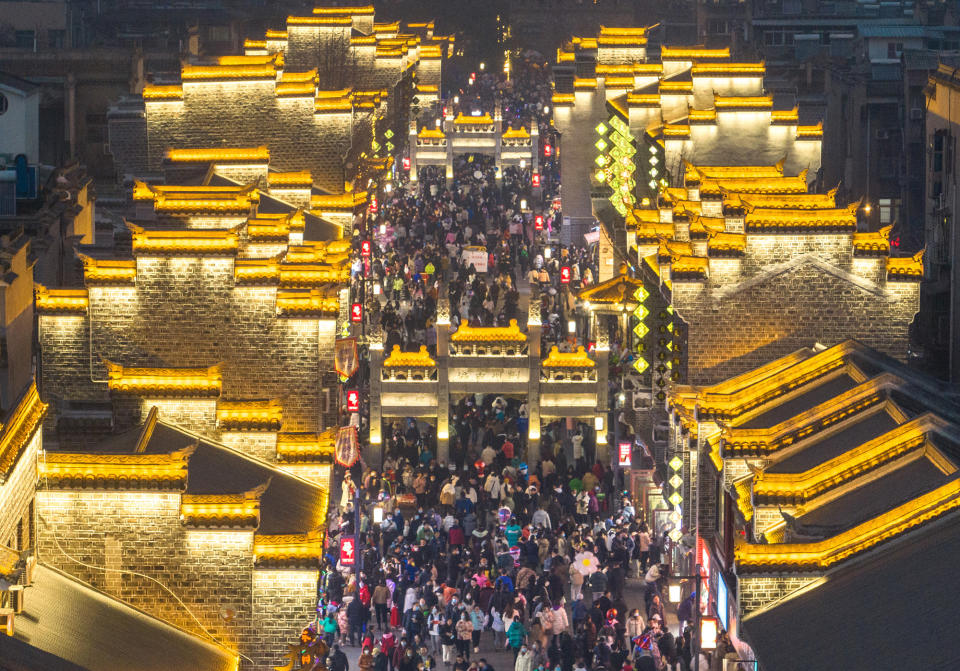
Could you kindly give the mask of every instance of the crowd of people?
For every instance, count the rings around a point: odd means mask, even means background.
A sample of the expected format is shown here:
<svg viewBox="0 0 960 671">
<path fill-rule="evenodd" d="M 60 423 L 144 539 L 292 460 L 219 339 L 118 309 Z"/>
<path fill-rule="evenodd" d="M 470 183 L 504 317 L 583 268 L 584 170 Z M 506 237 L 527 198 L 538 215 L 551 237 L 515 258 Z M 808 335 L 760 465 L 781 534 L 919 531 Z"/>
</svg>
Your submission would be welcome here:
<svg viewBox="0 0 960 671">
<path fill-rule="evenodd" d="M 358 647 L 360 671 L 494 671 L 487 658 L 504 649 L 512 653 L 514 671 L 642 671 L 692 668 L 696 660 L 690 626 L 695 595 L 687 595 L 676 634 L 665 624 L 663 559 L 671 543 L 664 532 L 649 529 L 645 512 L 632 501 L 619 475 L 596 459 L 592 427 L 563 422 L 543 428 L 540 457 L 527 464 L 528 409 L 523 401 L 478 393 L 459 400 L 451 410 L 449 464 L 438 459 L 435 428 L 411 418 L 385 426 L 382 468 L 336 468 L 338 516 L 331 521 L 315 619 L 302 638 L 322 645 L 329 671 L 350 671 L 345 647 Z M 558 165 L 548 157 L 539 167 L 545 196 L 534 198 L 529 167 L 504 169 L 499 180 L 492 162 L 479 155 L 456 157 L 452 180 L 441 169 L 421 168 L 416 189 L 396 188 L 382 203 L 363 240 L 372 241 L 371 253 L 354 264 L 352 292 L 366 301 L 368 324 L 383 331 L 385 348 L 416 349 L 422 345 L 435 354 L 438 308 L 448 308 L 451 332 L 463 325 L 488 326 L 526 323 L 525 294 L 541 300 L 543 351 L 555 344 L 567 352 L 573 347 L 565 326 L 575 298 L 560 279 L 562 266 L 570 269 L 570 288 L 589 286 L 596 276 L 596 251 L 581 245 L 544 244 L 530 212 L 542 213 L 544 232 L 556 234 L 559 223 L 552 196 L 559 181 Z M 500 105 L 505 118 L 521 124 L 539 123 L 542 137 L 549 138 L 549 79 L 534 60 L 519 61 L 510 84 L 492 73 L 478 78 L 471 89 L 461 90 L 462 104 Z M 730 643 L 726 638 L 711 659 L 701 659 L 700 669 L 717 669 Z M 341 561 L 340 544 L 345 537 L 358 545 L 352 562 Z"/>
</svg>

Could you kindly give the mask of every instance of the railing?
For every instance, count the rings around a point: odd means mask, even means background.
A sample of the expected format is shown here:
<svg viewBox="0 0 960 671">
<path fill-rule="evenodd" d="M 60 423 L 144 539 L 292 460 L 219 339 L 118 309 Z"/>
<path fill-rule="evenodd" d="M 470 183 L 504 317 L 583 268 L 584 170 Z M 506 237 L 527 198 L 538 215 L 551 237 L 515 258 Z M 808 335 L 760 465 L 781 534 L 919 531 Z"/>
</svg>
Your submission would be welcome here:
<svg viewBox="0 0 960 671">
<path fill-rule="evenodd" d="M 588 368 L 541 368 L 540 380 L 546 382 L 558 382 L 562 383 L 577 382 L 597 382 L 597 372 L 595 368 Z"/>
<path fill-rule="evenodd" d="M 450 342 L 450 354 L 456 356 L 479 356 L 502 357 L 518 357 L 527 356 L 529 352 L 527 343 L 499 342 L 466 342 L 458 343 Z"/>
<path fill-rule="evenodd" d="M 381 380 L 392 382 L 429 382 L 438 380 L 437 368 L 415 367 L 383 367 L 381 370 Z"/>
</svg>

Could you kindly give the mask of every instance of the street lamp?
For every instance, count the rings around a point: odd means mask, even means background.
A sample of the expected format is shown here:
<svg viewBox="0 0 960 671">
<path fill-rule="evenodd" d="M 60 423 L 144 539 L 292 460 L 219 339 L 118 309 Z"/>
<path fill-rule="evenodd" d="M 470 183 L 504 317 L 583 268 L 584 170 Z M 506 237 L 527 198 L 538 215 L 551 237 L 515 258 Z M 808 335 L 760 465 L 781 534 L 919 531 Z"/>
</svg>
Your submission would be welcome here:
<svg viewBox="0 0 960 671">
<path fill-rule="evenodd" d="M 373 520 L 374 524 L 381 524 L 383 520 L 383 515 L 384 511 L 381 506 L 376 506 L 373 510 Z"/>
</svg>

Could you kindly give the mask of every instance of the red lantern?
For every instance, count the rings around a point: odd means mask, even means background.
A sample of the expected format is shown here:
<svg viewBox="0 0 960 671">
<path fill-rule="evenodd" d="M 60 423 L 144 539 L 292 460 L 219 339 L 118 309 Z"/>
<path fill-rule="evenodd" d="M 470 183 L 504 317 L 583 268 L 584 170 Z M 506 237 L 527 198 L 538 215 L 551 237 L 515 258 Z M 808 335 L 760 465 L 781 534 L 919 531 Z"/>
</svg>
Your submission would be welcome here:
<svg viewBox="0 0 960 671">
<path fill-rule="evenodd" d="M 360 406 L 360 402 L 359 391 L 355 390 L 348 390 L 346 394 L 346 404 L 348 412 L 359 412 Z"/>
<path fill-rule="evenodd" d="M 406 157 L 402 159 L 402 165 L 404 170 L 410 170 L 411 164 L 410 159 Z"/>
<path fill-rule="evenodd" d="M 569 266 L 562 266 L 560 269 L 560 282 L 563 284 L 569 284 L 571 275 Z"/>
<path fill-rule="evenodd" d="M 551 157 L 552 155 L 552 146 L 549 144 L 545 144 L 544 147 L 544 156 L 547 157 Z"/>
<path fill-rule="evenodd" d="M 371 244 L 369 240 L 365 240 L 361 242 L 361 255 L 364 257 L 369 257 L 371 253 Z"/>
<path fill-rule="evenodd" d="M 351 307 L 351 312 L 350 314 L 351 322 L 358 323 L 362 322 L 363 316 L 363 307 L 361 303 L 353 303 Z"/>
<path fill-rule="evenodd" d="M 541 186 L 540 185 L 540 174 L 538 173 L 533 173 L 532 176 L 532 186 L 536 188 Z"/>
<path fill-rule="evenodd" d="M 536 215 L 534 219 L 535 226 L 535 230 L 539 231 L 543 230 L 544 226 L 544 217 L 541 215 Z"/>
</svg>

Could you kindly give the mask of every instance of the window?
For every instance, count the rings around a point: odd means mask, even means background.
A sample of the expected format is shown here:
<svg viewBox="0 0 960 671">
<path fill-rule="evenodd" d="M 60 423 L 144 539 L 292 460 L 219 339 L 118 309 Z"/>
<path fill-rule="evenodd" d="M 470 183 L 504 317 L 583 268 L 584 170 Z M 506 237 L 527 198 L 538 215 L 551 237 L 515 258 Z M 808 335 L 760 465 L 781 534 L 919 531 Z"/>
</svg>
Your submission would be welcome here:
<svg viewBox="0 0 960 671">
<path fill-rule="evenodd" d="M 894 59 L 898 59 L 901 57 L 903 50 L 903 44 L 898 42 L 897 43 L 891 42 L 887 44 L 888 50 L 888 58 Z"/>
<path fill-rule="evenodd" d="M 707 30 L 708 34 L 721 35 L 729 34 L 729 25 L 727 21 L 723 19 L 709 19 L 707 26 Z"/>
<path fill-rule="evenodd" d="M 51 29 L 47 31 L 48 41 L 48 47 L 52 49 L 62 49 L 65 47 L 66 37 L 66 30 L 58 29 Z"/>
<path fill-rule="evenodd" d="M 879 217 L 881 226 L 885 226 L 892 223 L 893 218 L 892 215 L 893 210 L 892 199 L 888 198 L 880 198 L 878 203 L 879 205 Z"/>
<path fill-rule="evenodd" d="M 781 46 L 792 45 L 794 42 L 794 34 L 792 31 L 788 31 L 781 29 L 776 30 L 768 30 L 764 32 L 764 44 L 767 46 Z"/>
<path fill-rule="evenodd" d="M 4 114 L 7 110 L 9 106 L 9 101 L 3 93 L 0 93 L 0 115 Z"/>
<path fill-rule="evenodd" d="M 208 32 L 209 40 L 213 42 L 229 42 L 231 38 L 230 30 L 228 26 L 210 26 Z"/>
<path fill-rule="evenodd" d="M 931 167 L 933 172 L 937 173 L 944 172 L 951 175 L 953 170 L 954 139 L 946 130 L 939 130 L 934 133 L 931 159 L 932 159 Z"/>
<path fill-rule="evenodd" d="M 802 9 L 800 0 L 783 0 L 782 7 L 782 13 L 785 15 L 791 15 L 795 16 L 800 14 Z"/>
<path fill-rule="evenodd" d="M 17 30 L 15 33 L 15 47 L 23 49 L 35 49 L 35 31 L 31 30 Z"/>
</svg>

